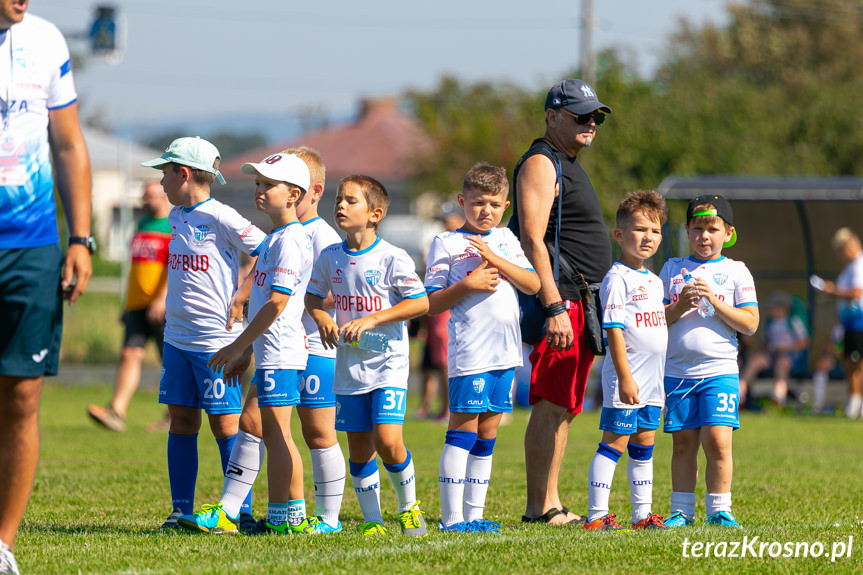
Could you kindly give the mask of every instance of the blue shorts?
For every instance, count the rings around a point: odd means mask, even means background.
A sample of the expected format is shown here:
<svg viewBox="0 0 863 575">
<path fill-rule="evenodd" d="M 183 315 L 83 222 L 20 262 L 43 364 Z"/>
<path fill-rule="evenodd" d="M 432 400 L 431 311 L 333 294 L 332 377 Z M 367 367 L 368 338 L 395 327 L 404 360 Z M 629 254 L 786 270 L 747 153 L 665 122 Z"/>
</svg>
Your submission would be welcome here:
<svg viewBox="0 0 863 575">
<path fill-rule="evenodd" d="M 164 404 L 202 408 L 209 414 L 241 413 L 241 387 L 237 385 L 226 385 L 220 373 L 212 371 L 207 365 L 212 353 L 193 352 L 181 350 L 165 342 L 163 353 L 163 365 L 160 384 L 159 403 Z"/>
<path fill-rule="evenodd" d="M 302 373 L 303 382 L 300 392 L 300 406 L 306 408 L 335 407 L 336 399 L 333 389 L 335 358 L 331 358 L 313 355 L 309 355 L 306 368 Z"/>
<path fill-rule="evenodd" d="M 450 411 L 458 413 L 483 413 L 489 411 L 499 413 L 511 413 L 513 409 L 512 404 L 512 384 L 514 377 L 515 369 L 506 369 L 449 378 L 449 391 Z"/>
<path fill-rule="evenodd" d="M 640 430 L 658 430 L 662 408 L 658 406 L 648 405 L 637 408 L 614 408 L 602 407 L 599 430 L 608 431 L 621 435 L 631 435 Z"/>
<path fill-rule="evenodd" d="M 710 425 L 731 427 L 736 430 L 740 427 L 738 410 L 739 382 L 739 374 L 730 374 L 701 379 L 685 379 L 665 377 L 664 382 L 666 397 L 663 429 L 665 433 L 689 429 L 694 429 Z"/>
<path fill-rule="evenodd" d="M 371 431 L 374 425 L 381 424 L 392 424 L 403 425 L 406 408 L 406 390 L 399 388 L 380 388 L 367 393 L 355 395 L 336 395 L 336 420 L 335 427 L 336 431 L 355 432 L 362 432 Z"/>
<path fill-rule="evenodd" d="M 33 378 L 57 374 L 62 331 L 63 313 L 61 282 L 61 268 L 64 256 L 58 243 L 45 246 L 17 249 L 0 249 L 0 316 L 3 324 L 0 333 L 0 375 L 27 378 Z"/>
<path fill-rule="evenodd" d="M 252 382 L 257 386 L 258 407 L 294 406 L 300 403 L 300 388 L 302 384 L 301 371 L 294 369 L 256 369 Z"/>
</svg>

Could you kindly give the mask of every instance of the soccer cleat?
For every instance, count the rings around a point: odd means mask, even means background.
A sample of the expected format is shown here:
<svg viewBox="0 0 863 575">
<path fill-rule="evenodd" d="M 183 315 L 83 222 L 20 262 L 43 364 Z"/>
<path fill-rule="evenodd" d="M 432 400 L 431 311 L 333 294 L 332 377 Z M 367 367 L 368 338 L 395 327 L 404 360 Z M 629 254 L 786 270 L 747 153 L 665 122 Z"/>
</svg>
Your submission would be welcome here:
<svg viewBox="0 0 863 575">
<path fill-rule="evenodd" d="M 0 540 L 0 573 L 5 574 L 20 575 L 20 571 L 12 551 L 6 543 Z"/>
<path fill-rule="evenodd" d="M 386 529 L 382 524 L 374 522 L 366 522 L 356 527 L 356 529 L 364 536 L 381 535 L 387 535 L 388 533 Z"/>
<path fill-rule="evenodd" d="M 407 511 L 400 513 L 398 518 L 402 529 L 402 533 L 407 536 L 418 537 L 425 537 L 429 534 L 423 516 L 423 512 L 419 509 L 420 501 L 416 501 Z"/>
<path fill-rule="evenodd" d="M 632 530 L 641 530 L 645 529 L 649 530 L 654 529 L 668 529 L 664 522 L 662 517 L 657 514 L 650 513 L 650 515 L 638 522 L 632 524 Z"/>
<path fill-rule="evenodd" d="M 180 516 L 177 521 L 179 526 L 192 531 L 216 534 L 234 534 L 238 533 L 238 526 L 239 518 L 231 518 L 224 512 L 221 501 L 214 505 L 206 504 L 202 505 L 201 511 L 197 514 Z"/>
<path fill-rule="evenodd" d="M 126 422 L 125 417 L 121 416 L 112 407 L 102 407 L 91 403 L 88 407 L 88 413 L 91 418 L 105 428 L 113 431 L 122 432 L 126 430 Z"/>
<path fill-rule="evenodd" d="M 244 512 L 241 512 L 239 516 L 239 531 L 242 533 L 253 533 L 257 532 L 258 528 L 258 522 L 254 518 L 252 514 Z"/>
<path fill-rule="evenodd" d="M 583 527 L 588 530 L 613 531 L 630 531 L 617 523 L 615 520 L 616 516 L 615 514 L 607 514 L 591 522 L 586 522 Z"/>
<path fill-rule="evenodd" d="M 708 525 L 714 525 L 731 528 L 738 528 L 742 527 L 730 512 L 726 511 L 721 511 L 715 514 L 707 516 L 705 523 Z"/>
<path fill-rule="evenodd" d="M 469 522 L 476 527 L 476 531 L 483 532 L 487 532 L 496 533 L 500 532 L 501 524 L 497 522 L 483 519 L 477 519 Z"/>
<path fill-rule="evenodd" d="M 342 525 L 340 521 L 337 521 L 337 526 L 332 526 L 323 521 L 321 516 L 308 517 L 309 524 L 312 525 L 316 533 L 321 534 L 338 533 L 342 531 Z"/>
<path fill-rule="evenodd" d="M 470 522 L 470 523 L 462 521 L 446 526 L 439 522 L 438 526 L 439 530 L 443 532 L 458 533 L 472 533 L 481 531 L 475 523 L 476 522 Z"/>
<path fill-rule="evenodd" d="M 161 529 L 179 529 L 178 519 L 182 516 L 182 510 L 179 508 L 174 508 L 172 512 L 161 526 Z"/>
<path fill-rule="evenodd" d="M 671 528 L 676 528 L 689 526 L 693 524 L 693 519 L 687 517 L 679 511 L 675 511 L 668 516 L 664 521 L 665 526 Z"/>
</svg>

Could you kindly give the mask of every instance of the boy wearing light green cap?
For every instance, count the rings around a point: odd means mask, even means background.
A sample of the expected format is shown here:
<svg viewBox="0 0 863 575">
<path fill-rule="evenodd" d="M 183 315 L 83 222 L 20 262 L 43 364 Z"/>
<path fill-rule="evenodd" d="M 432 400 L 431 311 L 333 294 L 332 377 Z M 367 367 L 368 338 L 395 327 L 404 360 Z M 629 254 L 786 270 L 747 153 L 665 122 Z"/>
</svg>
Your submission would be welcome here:
<svg viewBox="0 0 863 575">
<path fill-rule="evenodd" d="M 241 402 L 240 387 L 224 380 L 223 376 L 207 367 L 212 354 L 234 341 L 242 330 L 239 313 L 231 307 L 233 295 L 237 288 L 240 251 L 256 258 L 267 236 L 232 208 L 210 197 L 210 187 L 215 180 L 225 183 L 219 171 L 220 156 L 216 147 L 208 141 L 198 138 L 185 137 L 174 140 L 160 157 L 141 164 L 162 170 L 161 184 L 174 207 L 168 217 L 172 235 L 169 245 L 169 252 L 163 362 L 159 401 L 168 405 L 171 421 L 168 440 L 168 467 L 173 510 L 162 528 L 177 528 L 180 515 L 192 514 L 197 473 L 197 434 L 201 425 L 201 408 L 205 410 L 220 451 L 223 474 L 237 433 Z"/>
</svg>

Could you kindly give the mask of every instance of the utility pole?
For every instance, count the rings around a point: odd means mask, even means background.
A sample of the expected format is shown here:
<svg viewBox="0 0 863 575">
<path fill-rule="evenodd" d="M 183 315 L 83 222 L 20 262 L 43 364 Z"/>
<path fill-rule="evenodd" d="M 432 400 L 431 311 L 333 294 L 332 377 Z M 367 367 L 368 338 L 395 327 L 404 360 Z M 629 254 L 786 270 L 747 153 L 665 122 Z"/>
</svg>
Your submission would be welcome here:
<svg viewBox="0 0 863 575">
<path fill-rule="evenodd" d="M 580 46 L 581 55 L 580 69 L 582 79 L 592 85 L 595 80 L 595 63 L 592 48 L 592 32 L 595 27 L 595 21 L 593 15 L 593 4 L 592 0 L 581 0 L 581 21 L 580 32 L 581 48 Z"/>
</svg>

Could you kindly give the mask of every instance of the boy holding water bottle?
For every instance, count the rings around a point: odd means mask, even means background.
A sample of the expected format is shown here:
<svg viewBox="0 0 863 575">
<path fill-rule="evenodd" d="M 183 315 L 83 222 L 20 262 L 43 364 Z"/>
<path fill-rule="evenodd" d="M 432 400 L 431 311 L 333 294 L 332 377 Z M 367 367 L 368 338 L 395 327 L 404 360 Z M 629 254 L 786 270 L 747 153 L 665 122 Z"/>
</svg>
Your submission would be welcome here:
<svg viewBox="0 0 863 575">
<path fill-rule="evenodd" d="M 738 428 L 739 378 L 737 359 L 737 331 L 752 336 L 758 327 L 759 314 L 753 277 L 745 265 L 722 255 L 722 249 L 733 246 L 737 238 L 731 206 L 724 197 L 712 194 L 694 198 L 686 209 L 686 229 L 693 254 L 686 258 L 670 258 L 659 273 L 664 285 L 667 324 L 669 331 L 664 383 L 666 396 L 664 430 L 673 437 L 671 508 L 665 523 L 668 527 L 683 527 L 694 523 L 698 449 L 703 447 L 706 459 L 706 524 L 730 527 L 740 527 L 731 512 L 732 452 L 732 432 Z"/>
<path fill-rule="evenodd" d="M 408 254 L 378 237 L 375 230 L 385 216 L 390 197 L 381 182 L 367 176 L 355 175 L 339 181 L 334 214 L 337 226 L 346 234 L 346 240 L 323 250 L 315 264 L 305 298 L 306 309 L 317 325 L 325 347 L 337 347 L 334 383 L 336 398 L 336 430 L 347 432 L 350 474 L 365 521 L 357 529 L 363 535 L 386 535 L 380 507 L 380 478 L 376 455 L 380 454 L 397 494 L 399 517 L 403 535 L 425 537 L 428 531 L 417 500 L 413 460 L 403 441 L 402 430 L 404 422 L 409 365 L 406 321 L 428 312 L 428 297 Z M 336 314 L 335 320 L 324 309 L 323 301 L 332 292 Z"/>
</svg>

